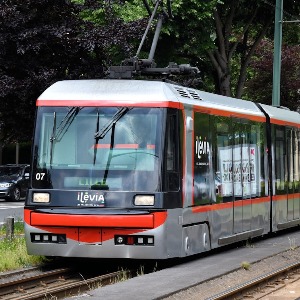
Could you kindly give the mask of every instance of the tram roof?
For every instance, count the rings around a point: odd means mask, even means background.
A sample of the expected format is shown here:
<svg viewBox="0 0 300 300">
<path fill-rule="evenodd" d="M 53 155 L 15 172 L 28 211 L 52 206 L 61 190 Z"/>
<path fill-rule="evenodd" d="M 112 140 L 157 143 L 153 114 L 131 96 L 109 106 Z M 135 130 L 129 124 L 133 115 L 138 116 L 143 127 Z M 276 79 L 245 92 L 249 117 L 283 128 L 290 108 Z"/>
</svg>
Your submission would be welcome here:
<svg viewBox="0 0 300 300">
<path fill-rule="evenodd" d="M 114 105 L 115 102 L 125 105 L 136 105 L 140 103 L 172 101 L 178 102 L 178 100 L 174 94 L 168 89 L 166 84 L 162 82 L 154 81 L 126 80 L 106 79 L 94 79 L 90 80 L 69 80 L 56 82 L 45 91 L 38 99 L 38 104 L 40 100 L 44 104 L 52 105 L 51 102 L 61 103 L 63 105 L 70 105 L 69 102 L 81 101 L 83 106 L 88 105 L 91 103 L 98 105 Z"/>
<path fill-rule="evenodd" d="M 300 127 L 300 115 L 299 113 L 294 111 L 290 111 L 289 109 L 280 108 L 272 106 L 261 104 L 262 107 L 269 116 L 271 121 L 271 123 L 273 123 L 281 125 L 289 125 L 294 126 L 296 125 L 299 129 Z"/>
<path fill-rule="evenodd" d="M 194 105 L 202 105 L 207 102 L 215 105 L 227 107 L 231 109 L 235 107 L 245 109 L 251 111 L 259 111 L 257 107 L 252 102 L 208 93 L 174 84 L 158 81 L 133 80 L 99 79 L 94 79 L 90 80 L 69 80 L 57 82 L 44 91 L 44 92 L 38 99 L 37 105 L 55 105 L 59 102 L 61 106 L 71 106 L 70 102 L 80 101 L 84 105 L 88 105 L 89 102 L 99 102 L 103 105 L 109 105 L 115 102 L 126 105 L 138 105 L 144 103 L 155 103 L 170 102 Z"/>
<path fill-rule="evenodd" d="M 238 115 L 246 115 L 251 119 L 259 119 L 262 121 L 266 118 L 254 102 L 204 92 L 198 90 L 160 81 L 132 80 L 102 79 L 92 79 L 90 80 L 67 80 L 57 82 L 44 91 L 37 101 L 37 106 L 120 106 L 124 105 L 129 106 L 175 107 L 180 108 L 184 106 L 197 106 L 206 109 L 236 113 Z M 299 114 L 295 113 L 290 117 L 290 112 L 280 109 L 271 108 L 268 106 L 263 106 L 266 111 L 271 113 L 274 118 L 278 119 L 278 114 L 283 117 L 282 121 L 290 121 L 299 124 Z"/>
</svg>

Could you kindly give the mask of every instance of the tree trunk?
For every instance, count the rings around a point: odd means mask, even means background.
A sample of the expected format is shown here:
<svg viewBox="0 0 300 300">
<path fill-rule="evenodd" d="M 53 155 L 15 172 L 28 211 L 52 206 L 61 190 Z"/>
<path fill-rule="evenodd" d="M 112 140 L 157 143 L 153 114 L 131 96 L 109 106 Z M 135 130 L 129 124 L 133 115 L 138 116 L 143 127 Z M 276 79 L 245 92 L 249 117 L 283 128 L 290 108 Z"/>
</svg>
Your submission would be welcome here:
<svg viewBox="0 0 300 300">
<path fill-rule="evenodd" d="M 226 7 L 222 6 L 218 6 L 214 13 L 216 36 L 215 44 L 216 48 L 207 52 L 209 58 L 213 65 L 217 75 L 216 90 L 217 93 L 225 96 L 232 96 L 232 91 L 235 91 L 235 97 L 241 98 L 243 91 L 247 75 L 247 68 L 256 49 L 263 38 L 272 21 L 272 17 L 269 17 L 265 22 L 264 26 L 254 28 L 254 32 L 257 28 L 256 38 L 248 37 L 248 34 L 250 26 L 255 26 L 254 22 L 258 9 L 254 5 L 254 10 L 242 28 L 237 27 L 240 25 L 234 24 L 234 17 L 239 13 L 239 9 L 235 0 L 229 1 Z M 237 84 L 235 87 L 232 87 L 231 76 L 231 66 L 233 56 L 237 54 L 237 47 L 240 55 L 240 66 Z M 233 31 L 235 25 L 235 34 Z"/>
</svg>

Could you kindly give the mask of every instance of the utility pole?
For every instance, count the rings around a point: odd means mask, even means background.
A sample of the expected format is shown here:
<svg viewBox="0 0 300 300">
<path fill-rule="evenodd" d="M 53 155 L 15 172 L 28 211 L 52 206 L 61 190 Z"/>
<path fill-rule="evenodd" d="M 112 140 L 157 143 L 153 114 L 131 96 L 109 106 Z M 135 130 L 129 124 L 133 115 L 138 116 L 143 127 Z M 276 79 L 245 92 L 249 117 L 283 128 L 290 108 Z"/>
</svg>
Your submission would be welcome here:
<svg viewBox="0 0 300 300">
<path fill-rule="evenodd" d="M 276 0 L 275 14 L 275 18 L 274 41 L 274 48 L 273 71 L 273 82 L 272 101 L 272 105 L 275 106 L 280 106 L 280 88 L 281 66 L 281 56 L 282 34 L 282 28 L 283 6 L 283 0 Z"/>
</svg>

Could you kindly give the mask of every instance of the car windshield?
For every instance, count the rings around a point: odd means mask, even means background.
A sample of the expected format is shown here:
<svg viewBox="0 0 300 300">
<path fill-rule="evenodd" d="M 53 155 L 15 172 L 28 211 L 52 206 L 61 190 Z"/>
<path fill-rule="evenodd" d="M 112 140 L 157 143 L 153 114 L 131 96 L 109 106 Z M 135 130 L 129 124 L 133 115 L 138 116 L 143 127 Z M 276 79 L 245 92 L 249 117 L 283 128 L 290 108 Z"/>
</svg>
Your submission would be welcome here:
<svg viewBox="0 0 300 300">
<path fill-rule="evenodd" d="M 0 169 L 0 176 L 5 176 L 5 175 L 9 176 L 22 174 L 21 173 L 21 169 L 20 167 L 8 166 L 1 166 Z"/>
<path fill-rule="evenodd" d="M 156 191 L 159 187 L 159 173 L 161 161 L 161 153 L 162 120 L 166 110 L 159 108 L 142 108 L 108 107 L 101 108 L 93 107 L 81 107 L 77 109 L 62 107 L 41 107 L 38 112 L 34 150 L 33 187 L 38 188 L 83 189 L 95 189 Z"/>
</svg>

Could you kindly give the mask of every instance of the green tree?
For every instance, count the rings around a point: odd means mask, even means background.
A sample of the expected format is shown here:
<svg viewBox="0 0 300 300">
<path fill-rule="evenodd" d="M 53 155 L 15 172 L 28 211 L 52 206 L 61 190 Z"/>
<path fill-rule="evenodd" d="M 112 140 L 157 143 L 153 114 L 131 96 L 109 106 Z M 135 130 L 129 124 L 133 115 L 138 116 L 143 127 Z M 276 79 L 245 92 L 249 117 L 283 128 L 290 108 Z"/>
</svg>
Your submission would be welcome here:
<svg viewBox="0 0 300 300">
<path fill-rule="evenodd" d="M 27 141 L 31 139 L 36 99 L 45 89 L 55 81 L 64 79 L 97 78 L 105 76 L 103 66 L 105 66 L 112 48 L 124 53 L 131 51 L 130 39 L 140 32 L 139 22 L 127 23 L 113 16 L 110 3 L 106 1 L 84 1 L 79 4 L 64 0 L 42 0 L 38 1 L 28 0 L 21 1 L 15 0 L 0 1 L 0 112 L 1 118 L 0 129 L 6 141 Z M 91 22 L 87 19 L 83 20 L 84 14 L 91 8 L 105 12 L 100 16 L 101 22 Z"/>
<path fill-rule="evenodd" d="M 169 21 L 165 26 L 158 47 L 156 59 L 159 63 L 165 64 L 169 61 L 190 63 L 196 66 L 201 70 L 205 84 L 205 90 L 228 96 L 242 97 L 249 70 L 249 65 L 258 46 L 264 37 L 268 36 L 272 38 L 274 30 L 275 6 L 276 1 L 256 0 L 249 1 L 245 0 L 225 0 L 221 1 L 213 0 L 198 1 L 194 0 L 173 0 L 172 5 L 175 19 Z M 125 20 L 142 17 L 142 1 L 130 0 L 123 3 L 121 14 Z M 300 10 L 300 2 L 295 0 L 284 0 L 284 16 L 298 15 Z M 125 7 L 130 7 L 129 11 Z"/>
<path fill-rule="evenodd" d="M 195 14 L 193 28 L 189 28 L 187 38 L 189 39 L 184 38 L 183 44 L 190 45 L 185 47 L 194 57 L 193 61 L 204 61 L 206 66 L 207 77 L 213 78 L 214 86 L 213 92 L 224 95 L 229 96 L 241 97 L 247 74 L 247 68 L 255 50 L 264 36 L 271 33 L 272 29 L 271 25 L 274 18 L 274 7 L 268 3 L 258 0 L 249 1 L 243 0 L 238 1 L 234 0 L 225 0 L 217 3 L 213 8 L 209 8 L 211 13 L 206 12 L 205 16 L 208 17 L 204 20 L 196 17 L 199 15 L 197 10 L 193 13 Z M 184 3 L 185 7 L 184 12 L 189 9 L 188 1 Z M 184 33 L 181 29 L 180 34 L 184 37 Z M 188 50 L 193 48 L 193 53 Z M 185 28 L 184 26 L 179 28 Z"/>
<path fill-rule="evenodd" d="M 263 40 L 259 46 L 255 54 L 255 59 L 252 61 L 251 66 L 254 71 L 253 78 L 247 82 L 246 86 L 247 88 L 247 94 L 254 100 L 258 102 L 270 105 L 272 104 L 272 83 L 273 61 L 273 43 L 268 40 Z M 300 108 L 300 96 L 299 92 L 300 88 L 300 45 L 284 45 L 282 48 L 281 77 L 281 91 L 280 104 L 293 110 L 296 110 Z"/>
<path fill-rule="evenodd" d="M 32 133 L 36 99 L 42 91 L 54 81 L 66 77 L 75 77 L 86 72 L 88 67 L 90 74 L 92 69 L 91 58 L 85 53 L 84 48 L 77 41 L 79 23 L 77 18 L 78 10 L 75 6 L 64 1 L 49 1 L 45 0 L 39 1 L 19 1 L 9 0 L 0 3 L 0 11 L 1 15 L 0 22 L 0 96 L 1 128 L 6 140 L 11 141 L 16 140 L 21 141 L 29 139 Z"/>
</svg>

